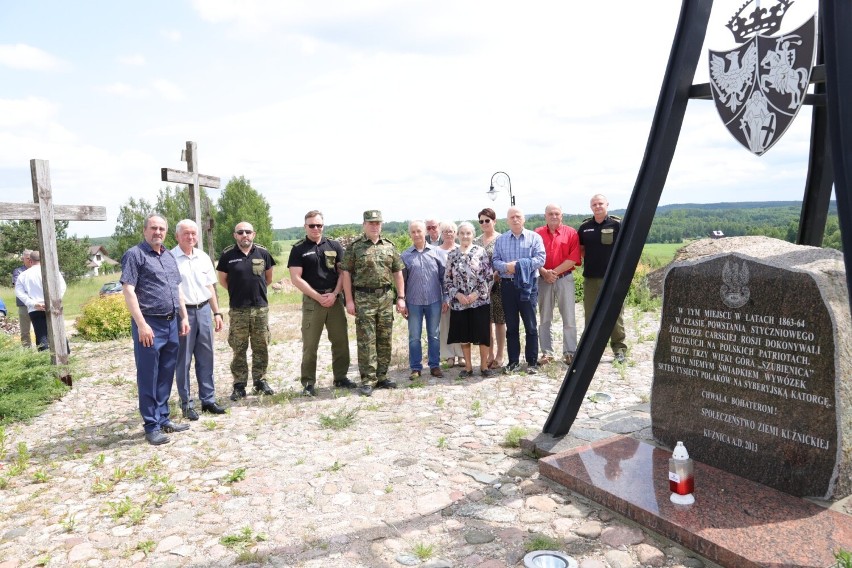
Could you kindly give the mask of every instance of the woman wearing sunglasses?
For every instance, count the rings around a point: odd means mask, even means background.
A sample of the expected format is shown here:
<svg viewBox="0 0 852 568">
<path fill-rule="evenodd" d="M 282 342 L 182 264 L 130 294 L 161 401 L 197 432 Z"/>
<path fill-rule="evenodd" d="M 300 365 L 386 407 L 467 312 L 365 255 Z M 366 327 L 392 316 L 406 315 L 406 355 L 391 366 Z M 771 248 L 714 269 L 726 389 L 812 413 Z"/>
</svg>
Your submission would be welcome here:
<svg viewBox="0 0 852 568">
<path fill-rule="evenodd" d="M 493 283 L 491 291 L 490 316 L 492 330 L 489 350 L 488 365 L 489 369 L 497 369 L 503 366 L 503 358 L 506 340 L 506 329 L 505 316 L 502 303 L 500 287 L 500 276 L 495 270 Z M 496 214 L 492 208 L 485 208 L 479 212 L 478 219 L 482 233 L 474 242 L 485 249 L 488 255 L 490 264 L 492 259 L 495 241 L 501 234 L 495 230 Z"/>
</svg>

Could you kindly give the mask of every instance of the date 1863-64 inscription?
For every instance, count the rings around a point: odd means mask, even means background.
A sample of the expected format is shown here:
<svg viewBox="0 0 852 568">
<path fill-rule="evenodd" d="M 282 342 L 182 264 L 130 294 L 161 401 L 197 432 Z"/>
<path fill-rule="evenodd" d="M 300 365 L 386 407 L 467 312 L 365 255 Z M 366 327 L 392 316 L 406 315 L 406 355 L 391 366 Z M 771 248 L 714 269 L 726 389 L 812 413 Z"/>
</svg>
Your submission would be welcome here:
<svg viewBox="0 0 852 568">
<path fill-rule="evenodd" d="M 655 372 L 651 404 L 654 437 L 672 447 L 677 440 L 686 440 L 691 454 L 700 461 L 797 495 L 823 495 L 831 477 L 837 449 L 837 431 L 835 409 L 835 349 L 830 316 L 812 276 L 732 256 L 726 256 L 672 268 L 666 277 L 662 321 L 654 361 Z"/>
</svg>

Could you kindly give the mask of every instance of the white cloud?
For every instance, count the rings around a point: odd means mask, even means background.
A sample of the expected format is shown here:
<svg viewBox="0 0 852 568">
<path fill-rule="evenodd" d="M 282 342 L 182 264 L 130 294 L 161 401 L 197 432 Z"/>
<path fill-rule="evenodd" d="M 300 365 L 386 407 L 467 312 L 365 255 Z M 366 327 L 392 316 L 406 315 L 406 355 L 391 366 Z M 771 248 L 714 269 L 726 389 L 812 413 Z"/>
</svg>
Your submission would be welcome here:
<svg viewBox="0 0 852 568">
<path fill-rule="evenodd" d="M 165 30 L 161 30 L 161 35 L 166 39 L 173 42 L 180 42 L 182 38 L 182 34 L 179 30 L 173 29 L 167 29 L 169 30 L 163 29 Z"/>
<path fill-rule="evenodd" d="M 0 45 L 0 65 L 17 69 L 40 70 L 57 70 L 65 66 L 62 60 L 38 48 L 23 44 L 17 44 L 13 45 Z"/>
<path fill-rule="evenodd" d="M 139 54 L 135 54 L 133 55 L 120 56 L 115 59 L 121 64 L 129 66 L 144 66 L 146 63 L 146 59 L 143 55 Z"/>
<path fill-rule="evenodd" d="M 30 125 L 43 125 L 54 119 L 57 113 L 57 105 L 49 100 L 38 97 L 28 97 L 24 99 L 0 99 L 0 128 L 18 128 Z"/>
<path fill-rule="evenodd" d="M 150 93 L 147 89 L 135 87 L 125 83 L 119 82 L 108 84 L 97 88 L 102 92 L 123 97 L 134 99 L 139 99 L 148 97 Z"/>
<path fill-rule="evenodd" d="M 164 79 L 157 79 L 153 81 L 153 88 L 165 99 L 171 101 L 183 101 L 186 97 L 182 89 L 173 83 Z"/>
</svg>

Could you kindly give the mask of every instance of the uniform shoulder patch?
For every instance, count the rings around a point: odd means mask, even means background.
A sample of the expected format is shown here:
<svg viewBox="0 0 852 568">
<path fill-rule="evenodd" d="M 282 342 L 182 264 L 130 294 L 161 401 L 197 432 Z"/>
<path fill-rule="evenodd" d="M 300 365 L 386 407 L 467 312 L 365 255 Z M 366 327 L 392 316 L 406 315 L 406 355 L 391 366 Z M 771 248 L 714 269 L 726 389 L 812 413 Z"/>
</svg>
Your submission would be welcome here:
<svg viewBox="0 0 852 568">
<path fill-rule="evenodd" d="M 293 246 L 294 247 L 302 245 L 306 240 L 306 238 L 302 238 L 295 242 Z"/>
<path fill-rule="evenodd" d="M 583 219 L 582 223 L 586 223 L 594 220 L 594 217 L 590 217 Z"/>
<path fill-rule="evenodd" d="M 266 247 L 258 243 L 253 243 L 255 247 L 265 250 L 267 250 Z"/>
<path fill-rule="evenodd" d="M 231 244 L 231 245 L 225 247 L 222 251 L 223 254 L 229 252 L 234 249 L 236 245 L 235 244 Z"/>
<path fill-rule="evenodd" d="M 622 221 L 622 217 L 615 215 L 610 215 L 608 216 L 614 220 L 618 221 Z"/>
</svg>

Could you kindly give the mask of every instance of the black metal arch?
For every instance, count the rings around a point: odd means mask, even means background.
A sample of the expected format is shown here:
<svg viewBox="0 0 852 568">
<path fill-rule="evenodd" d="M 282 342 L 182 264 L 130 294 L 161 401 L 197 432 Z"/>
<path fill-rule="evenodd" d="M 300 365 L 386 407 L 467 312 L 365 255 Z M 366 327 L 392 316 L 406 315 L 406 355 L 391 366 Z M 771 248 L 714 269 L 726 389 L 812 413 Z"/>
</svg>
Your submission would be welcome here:
<svg viewBox="0 0 852 568">
<path fill-rule="evenodd" d="M 605 278 L 588 326 L 580 339 L 573 363 L 568 370 L 543 430 L 547 434 L 558 437 L 568 433 L 579 411 L 627 294 L 653 220 L 675 151 L 689 98 L 710 98 L 709 85 L 692 85 L 712 6 L 712 0 L 683 0 L 678 24 L 644 156 Z M 814 95 L 807 97 L 804 104 L 813 104 L 813 117 L 809 168 L 799 225 L 798 243 L 819 246 L 822 242 L 833 181 L 837 201 L 848 288 L 852 294 L 852 156 L 852 32 L 852 3 L 848 0 L 819 0 L 820 45 L 812 80 L 816 85 Z"/>
</svg>

